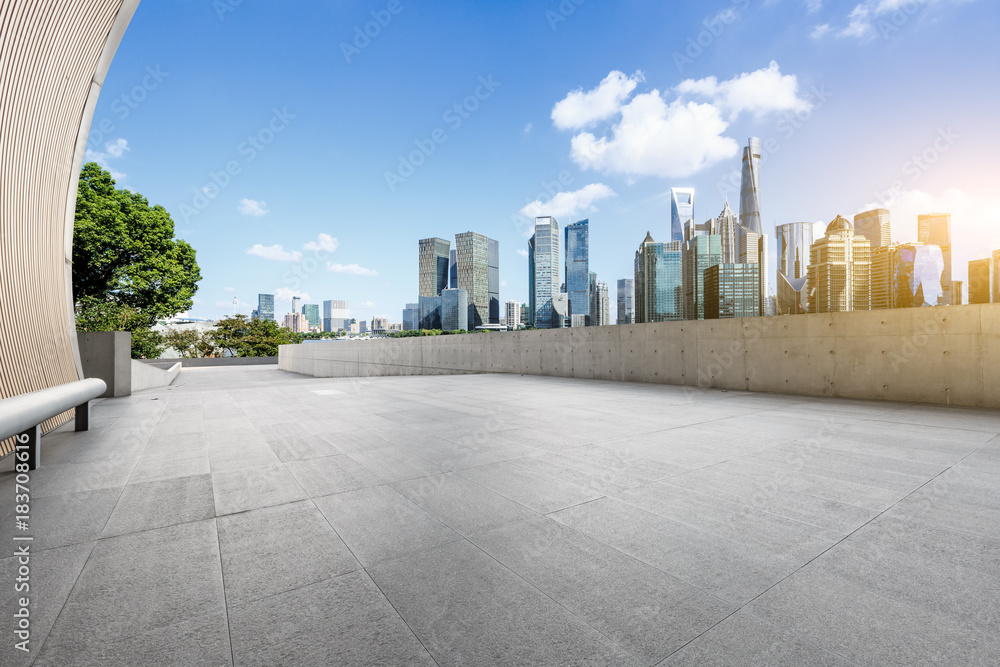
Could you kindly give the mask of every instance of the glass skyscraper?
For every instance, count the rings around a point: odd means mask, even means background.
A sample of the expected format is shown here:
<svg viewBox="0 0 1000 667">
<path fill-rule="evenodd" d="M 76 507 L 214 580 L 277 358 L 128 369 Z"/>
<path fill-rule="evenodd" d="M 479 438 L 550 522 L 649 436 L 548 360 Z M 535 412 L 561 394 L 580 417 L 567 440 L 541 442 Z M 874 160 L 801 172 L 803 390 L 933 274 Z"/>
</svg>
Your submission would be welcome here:
<svg viewBox="0 0 1000 667">
<path fill-rule="evenodd" d="M 302 306 L 302 312 L 305 316 L 309 327 L 320 327 L 321 323 L 318 304 L 306 304 Z"/>
<path fill-rule="evenodd" d="M 442 323 L 442 298 L 440 295 L 434 297 L 418 296 L 419 322 L 419 329 L 441 329 Z"/>
<path fill-rule="evenodd" d="M 722 262 L 721 236 L 714 234 L 699 234 L 684 243 L 683 264 L 684 311 L 685 319 L 692 320 L 705 319 L 704 304 L 704 278 L 705 270 Z"/>
<path fill-rule="evenodd" d="M 805 222 L 776 225 L 777 259 L 778 264 L 776 278 L 778 314 L 799 314 L 808 312 L 807 270 L 814 233 L 813 223 Z"/>
<path fill-rule="evenodd" d="M 436 237 L 419 240 L 418 245 L 419 296 L 433 297 L 439 295 L 442 290 L 447 288 L 449 284 L 450 241 Z"/>
<path fill-rule="evenodd" d="M 738 259 L 737 221 L 738 217 L 731 209 L 726 201 L 724 208 L 715 221 L 715 229 L 712 233 L 720 234 L 721 238 L 722 260 L 723 263 L 737 263 Z"/>
<path fill-rule="evenodd" d="M 774 311 L 771 307 L 768 282 L 767 251 L 767 237 L 763 230 L 760 197 L 760 176 L 761 144 L 759 138 L 750 137 L 743 153 L 739 220 L 737 228 L 738 262 L 743 263 L 760 263 L 761 315 L 770 315 Z"/>
<path fill-rule="evenodd" d="M 558 222 L 551 216 L 535 217 L 535 232 L 529 243 L 529 275 L 531 298 L 531 310 L 532 322 L 536 328 L 553 328 L 562 326 L 562 321 L 553 323 L 553 298 L 560 293 L 560 243 Z"/>
<path fill-rule="evenodd" d="M 892 290 L 894 308 L 921 307 L 941 305 L 946 285 L 944 277 L 946 270 L 943 250 L 939 246 L 918 244 L 901 244 L 895 248 L 892 264 Z"/>
<path fill-rule="evenodd" d="M 969 297 L 969 304 L 986 304 L 991 302 L 991 291 L 993 271 L 993 263 L 991 258 L 986 258 L 982 259 L 968 261 L 968 277 L 969 285 L 968 289 Z"/>
<path fill-rule="evenodd" d="M 745 317 L 758 317 L 760 310 L 760 293 L 758 289 L 760 265 L 755 263 L 722 263 L 710 267 L 705 271 L 704 280 L 705 294 L 704 319 L 713 319 Z"/>
<path fill-rule="evenodd" d="M 935 245 L 940 247 L 944 264 L 944 272 L 941 280 L 943 292 L 937 305 L 949 305 L 953 304 L 952 287 L 952 256 L 950 226 L 950 214 L 944 213 L 934 213 L 918 216 L 918 242 L 928 245 Z"/>
<path fill-rule="evenodd" d="M 256 319 L 265 320 L 274 320 L 274 294 L 258 294 L 258 307 L 256 310 Z"/>
<path fill-rule="evenodd" d="M 589 220 L 583 220 L 566 226 L 564 230 L 565 248 L 565 266 L 566 290 L 568 294 L 571 317 L 583 316 L 588 324 L 591 314 L 591 303 L 592 299 L 591 282 L 589 266 Z"/>
<path fill-rule="evenodd" d="M 468 306 L 468 294 L 466 290 L 458 288 L 452 289 L 442 290 L 441 297 L 441 330 L 446 331 L 469 330 L 468 314 L 470 310 Z"/>
<path fill-rule="evenodd" d="M 683 255 L 682 242 L 656 243 L 647 231 L 647 236 L 635 255 L 635 310 L 637 323 L 684 320 L 683 277 Z"/>
<path fill-rule="evenodd" d="M 634 279 L 619 279 L 617 282 L 617 324 L 634 324 Z"/>
<path fill-rule="evenodd" d="M 692 234 L 687 230 L 694 225 L 694 196 L 695 192 L 693 188 L 671 188 L 670 192 L 671 198 L 671 241 L 683 241 Z"/>
<path fill-rule="evenodd" d="M 402 328 L 404 331 L 417 330 L 420 328 L 419 315 L 419 303 L 410 303 L 405 305 L 402 315 Z"/>
<path fill-rule="evenodd" d="M 855 235 L 863 236 L 870 241 L 873 252 L 877 248 L 891 245 L 890 213 L 888 209 L 879 208 L 854 215 L 854 225 Z"/>
<path fill-rule="evenodd" d="M 499 295 L 498 242 L 476 232 L 468 232 L 455 235 L 457 286 L 468 293 L 468 329 L 486 324 L 499 324 Z"/>
</svg>

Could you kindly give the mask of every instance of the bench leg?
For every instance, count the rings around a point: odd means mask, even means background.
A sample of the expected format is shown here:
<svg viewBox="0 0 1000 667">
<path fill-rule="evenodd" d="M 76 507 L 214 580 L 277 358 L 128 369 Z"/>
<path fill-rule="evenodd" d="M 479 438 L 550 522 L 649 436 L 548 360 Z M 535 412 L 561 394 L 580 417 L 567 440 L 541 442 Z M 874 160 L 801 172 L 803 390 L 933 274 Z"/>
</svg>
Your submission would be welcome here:
<svg viewBox="0 0 1000 667">
<path fill-rule="evenodd" d="M 24 431 L 16 436 L 16 441 L 15 458 L 17 463 L 28 463 L 28 470 L 36 470 L 40 462 L 40 427 L 37 425 Z"/>
<path fill-rule="evenodd" d="M 90 418 L 90 402 L 88 401 L 75 407 L 75 431 L 85 431 L 89 430 Z"/>
</svg>

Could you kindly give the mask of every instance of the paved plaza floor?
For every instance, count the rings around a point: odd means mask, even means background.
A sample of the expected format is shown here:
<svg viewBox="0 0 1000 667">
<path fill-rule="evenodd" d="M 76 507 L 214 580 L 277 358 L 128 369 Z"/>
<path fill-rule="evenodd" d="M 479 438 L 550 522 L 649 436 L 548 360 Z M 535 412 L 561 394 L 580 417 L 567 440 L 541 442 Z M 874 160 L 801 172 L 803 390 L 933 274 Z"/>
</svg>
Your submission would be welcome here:
<svg viewBox="0 0 1000 667">
<path fill-rule="evenodd" d="M 671 386 L 505 375 L 314 379 L 262 367 L 184 369 L 173 386 L 94 404 L 92 431 L 75 434 L 68 425 L 43 438 L 41 467 L 30 475 L 30 527 L 17 530 L 11 457 L 0 461 L 0 522 L 3 631 L 0 665 L 669 665 L 997 665 L 1000 646 L 1000 411 L 689 389 Z M 31 535 L 30 594 L 13 592 L 18 572 L 13 537 Z M 30 655 L 15 649 L 13 615 L 23 595 L 30 595 Z"/>
</svg>

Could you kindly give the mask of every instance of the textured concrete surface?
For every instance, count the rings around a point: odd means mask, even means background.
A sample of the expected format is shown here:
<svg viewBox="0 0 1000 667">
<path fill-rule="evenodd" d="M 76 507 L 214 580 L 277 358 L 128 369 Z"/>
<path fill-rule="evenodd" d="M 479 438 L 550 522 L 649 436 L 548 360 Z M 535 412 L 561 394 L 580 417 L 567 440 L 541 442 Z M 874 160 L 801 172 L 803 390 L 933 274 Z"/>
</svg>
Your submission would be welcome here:
<svg viewBox="0 0 1000 667">
<path fill-rule="evenodd" d="M 360 341 L 337 341 L 279 347 L 279 368 L 316 377 L 403 376 L 488 372 L 611 380 L 778 393 L 1000 408 L 1000 321 L 1000 303 L 939 308 L 920 308 L 771 317 L 695 321 Z"/>
<path fill-rule="evenodd" d="M 803 397 L 662 385 L 500 374 L 318 379 L 258 366 L 185 369 L 173 386 L 95 403 L 92 432 L 74 433 L 71 423 L 43 438 L 42 467 L 31 474 L 29 530 L 17 529 L 12 459 L 0 460 L 0 612 L 3 616 L 0 665 L 893 665 L 995 665 L 1000 643 L 1000 411 Z M 30 654 L 14 649 L 14 536 L 30 536 Z"/>
</svg>

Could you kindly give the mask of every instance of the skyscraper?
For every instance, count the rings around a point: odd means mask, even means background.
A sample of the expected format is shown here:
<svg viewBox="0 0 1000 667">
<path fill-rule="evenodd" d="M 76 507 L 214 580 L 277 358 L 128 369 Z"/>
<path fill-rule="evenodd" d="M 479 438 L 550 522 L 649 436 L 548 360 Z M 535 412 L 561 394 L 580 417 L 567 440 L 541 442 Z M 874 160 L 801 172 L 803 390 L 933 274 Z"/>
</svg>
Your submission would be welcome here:
<svg viewBox="0 0 1000 667">
<path fill-rule="evenodd" d="M 349 302 L 345 300 L 327 300 L 323 302 L 323 330 L 329 332 L 335 332 L 341 329 L 347 329 L 348 325 L 346 321 L 350 319 L 350 315 Z"/>
<path fill-rule="evenodd" d="M 457 288 L 466 290 L 468 297 L 468 328 L 473 329 L 483 324 L 499 324 L 499 294 L 498 243 L 484 235 L 474 232 L 467 232 L 455 235 L 456 255 Z"/>
<path fill-rule="evenodd" d="M 894 307 L 893 280 L 898 244 L 890 244 L 872 249 L 871 258 L 871 310 L 889 309 Z"/>
<path fill-rule="evenodd" d="M 304 304 L 302 307 L 302 312 L 306 317 L 309 327 L 321 327 L 321 321 L 319 313 L 319 304 Z"/>
<path fill-rule="evenodd" d="M 552 299 L 560 293 L 560 268 L 559 227 L 556 219 L 550 216 L 535 217 L 535 232 L 529 244 L 530 276 L 532 291 L 532 313 L 533 323 L 536 328 L 548 328 L 561 327 L 562 323 L 554 323 Z"/>
<path fill-rule="evenodd" d="M 877 248 L 887 246 L 891 244 L 890 213 L 888 209 L 880 208 L 860 213 L 854 216 L 854 225 L 855 235 L 863 236 L 870 241 L 873 252 Z"/>
<path fill-rule="evenodd" d="M 727 199 L 724 208 L 715 221 L 715 231 L 711 232 L 721 235 L 722 262 L 726 263 L 737 263 L 738 259 L 738 245 L 737 232 L 738 216 L 730 209 Z"/>
<path fill-rule="evenodd" d="M 995 303 L 1000 303 L 1000 249 L 993 251 L 992 255 L 993 267 L 992 277 L 993 277 L 991 290 L 992 302 Z"/>
<path fill-rule="evenodd" d="M 526 326 L 535 326 L 535 304 L 536 300 L 535 289 L 535 257 L 534 253 L 535 243 L 534 233 L 528 241 L 528 277 L 529 289 L 528 302 L 523 306 L 524 312 L 522 319 Z"/>
<path fill-rule="evenodd" d="M 759 315 L 761 308 L 760 302 L 759 281 L 760 264 L 755 263 L 720 263 L 706 269 L 704 279 L 704 319 L 713 319 L 747 317 L 755 317 Z"/>
<path fill-rule="evenodd" d="M 456 249 L 451 249 L 450 253 L 449 270 L 449 288 L 457 289 L 457 274 L 456 253 Z"/>
<path fill-rule="evenodd" d="M 814 240 L 814 223 L 804 222 L 788 223 L 776 226 L 777 258 L 778 265 L 776 279 L 778 314 L 799 314 L 808 312 L 807 270 L 810 254 L 810 248 Z"/>
<path fill-rule="evenodd" d="M 592 296 L 589 263 L 589 220 L 583 220 L 566 226 L 564 230 L 565 247 L 565 269 L 566 289 L 569 299 L 571 317 L 584 316 L 585 326 L 591 315 L 591 304 Z"/>
<path fill-rule="evenodd" d="M 509 330 L 516 330 L 520 328 L 522 323 L 522 304 L 517 301 L 506 301 L 506 324 Z"/>
<path fill-rule="evenodd" d="M 648 232 L 635 257 L 635 314 L 637 323 L 683 320 L 684 312 L 684 303 L 682 285 L 683 262 L 682 242 L 656 243 Z"/>
<path fill-rule="evenodd" d="M 969 299 L 969 304 L 983 304 L 991 302 L 991 289 L 993 281 L 993 265 L 992 258 L 984 258 L 986 259 L 973 260 L 969 261 L 968 265 Z"/>
<path fill-rule="evenodd" d="M 809 313 L 821 313 L 866 310 L 871 308 L 870 282 L 871 276 L 871 255 L 870 242 L 863 237 L 855 236 L 853 227 L 849 221 L 839 215 L 826 227 L 826 235 L 811 245 L 810 264 L 807 270 L 809 286 L 812 292 L 809 304 Z"/>
<path fill-rule="evenodd" d="M 684 241 L 689 235 L 688 228 L 694 225 L 694 196 L 695 192 L 693 188 L 671 188 L 670 192 L 671 198 L 671 241 Z"/>
<path fill-rule="evenodd" d="M 772 314 L 769 290 L 767 259 L 767 238 L 762 225 L 760 197 L 760 169 L 761 147 L 759 138 L 751 137 L 743 151 L 739 221 L 737 227 L 737 241 L 740 263 L 752 262 L 760 264 L 761 315 Z"/>
<path fill-rule="evenodd" d="M 940 305 L 945 287 L 943 277 L 945 265 L 942 249 L 938 246 L 917 243 L 894 245 L 891 263 L 891 308 L 925 307 Z"/>
<path fill-rule="evenodd" d="M 619 279 L 617 282 L 617 324 L 634 324 L 634 279 Z"/>
<path fill-rule="evenodd" d="M 301 313 L 301 305 L 302 301 L 301 297 L 293 296 L 292 298 L 291 313 Z"/>
<path fill-rule="evenodd" d="M 419 329 L 419 303 L 409 303 L 404 306 L 402 317 L 402 330 L 409 331 Z"/>
<path fill-rule="evenodd" d="M 258 294 L 258 307 L 256 310 L 256 314 L 255 319 L 268 320 L 274 320 L 274 294 Z"/>
<path fill-rule="evenodd" d="M 953 304 L 952 291 L 952 258 L 950 224 L 950 214 L 944 213 L 935 213 L 931 214 L 918 215 L 918 242 L 930 245 L 940 246 L 944 263 L 944 272 L 941 279 L 943 292 L 938 305 L 949 305 Z"/>
<path fill-rule="evenodd" d="M 418 305 L 419 329 L 426 329 L 428 330 L 441 329 L 442 323 L 442 297 L 439 295 L 434 297 L 422 296 L 418 296 Z"/>
<path fill-rule="evenodd" d="M 467 291 L 461 288 L 449 289 L 442 290 L 441 297 L 441 329 L 445 331 L 470 330 L 468 318 L 470 311 Z"/>
<path fill-rule="evenodd" d="M 598 281 L 596 285 L 592 322 L 592 326 L 603 326 L 611 324 L 610 319 L 610 309 L 608 287 L 605 281 Z"/>
<path fill-rule="evenodd" d="M 714 234 L 699 234 L 684 242 L 683 258 L 684 318 L 690 320 L 705 319 L 704 304 L 704 280 L 705 270 L 712 266 L 721 263 L 722 258 L 721 243 L 721 236 Z"/>
<path fill-rule="evenodd" d="M 447 288 L 449 284 L 450 241 L 434 237 L 419 240 L 418 245 L 419 296 L 434 297 L 439 295 L 442 290 Z"/>
</svg>

